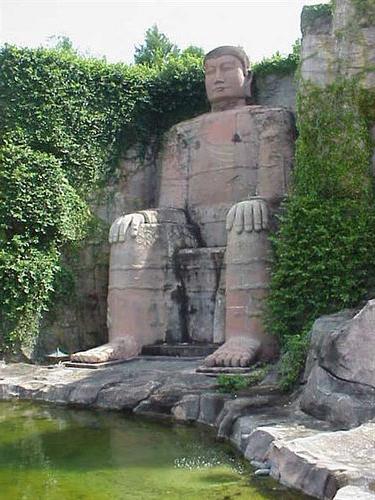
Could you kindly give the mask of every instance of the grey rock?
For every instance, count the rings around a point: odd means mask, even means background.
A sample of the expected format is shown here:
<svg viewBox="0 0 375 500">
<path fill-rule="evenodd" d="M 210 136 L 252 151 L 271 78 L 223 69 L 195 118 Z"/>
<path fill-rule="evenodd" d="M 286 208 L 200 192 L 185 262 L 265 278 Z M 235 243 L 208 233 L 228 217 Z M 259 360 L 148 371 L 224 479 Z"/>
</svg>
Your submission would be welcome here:
<svg viewBox="0 0 375 500">
<path fill-rule="evenodd" d="M 175 419 L 181 421 L 197 421 L 199 416 L 200 406 L 200 395 L 186 395 L 172 408 L 171 412 Z"/>
<path fill-rule="evenodd" d="M 260 468 L 262 469 L 257 469 L 254 473 L 255 476 L 265 477 L 270 475 L 270 469 L 268 468 Z"/>
<path fill-rule="evenodd" d="M 329 421 L 336 426 L 347 429 L 357 426 L 375 417 L 375 389 L 367 386 L 338 379 L 318 365 L 312 371 L 300 399 L 301 408 L 308 413 L 320 419 Z"/>
<path fill-rule="evenodd" d="M 373 334 L 375 322 L 375 299 L 367 303 L 361 310 L 354 315 L 352 311 L 346 311 L 333 315 L 323 317 L 316 321 L 313 327 L 311 337 L 311 347 L 306 366 L 304 377 L 307 381 L 301 396 L 301 408 L 317 418 L 323 419 L 343 428 L 351 428 L 367 421 L 375 416 L 375 366 L 373 361 L 375 357 L 375 338 Z"/>
<path fill-rule="evenodd" d="M 329 335 L 325 336 L 321 345 L 319 365 L 339 379 L 375 388 L 375 338 L 374 334 L 375 322 L 375 300 L 371 300 L 354 317 L 339 328 L 332 330 Z"/>
<path fill-rule="evenodd" d="M 213 393 L 205 393 L 201 395 L 200 402 L 200 409 L 199 413 L 198 422 L 208 425 L 213 426 L 216 424 L 218 417 L 222 410 L 226 401 L 231 397 L 223 394 Z"/>
<path fill-rule="evenodd" d="M 260 469 L 265 468 L 270 469 L 270 466 L 268 466 L 267 462 L 263 462 L 255 460 L 251 460 L 250 463 L 250 465 L 256 469 Z M 267 468 L 266 466 L 267 464 Z"/>
<path fill-rule="evenodd" d="M 375 470 L 373 466 L 375 442 L 375 424 L 371 423 L 348 431 L 317 433 L 310 436 L 289 440 L 281 438 L 274 440 L 267 455 L 271 464 L 271 476 L 288 486 L 292 485 L 308 494 L 318 498 L 333 498 L 341 485 L 360 485 L 367 490 L 375 479 Z"/>
<path fill-rule="evenodd" d="M 267 461 L 271 445 L 275 440 L 289 441 L 299 437 L 303 437 L 316 434 L 316 429 L 308 428 L 302 425 L 299 425 L 291 421 L 285 420 L 284 423 L 278 423 L 272 426 L 261 426 L 254 429 L 254 431 L 250 434 L 245 452 L 245 457 L 249 460 L 253 460 L 263 463 Z"/>
<path fill-rule="evenodd" d="M 303 381 L 307 381 L 313 367 L 318 363 L 318 359 L 320 355 L 322 343 L 325 337 L 331 333 L 334 329 L 340 328 L 355 315 L 355 310 L 347 309 L 334 314 L 322 316 L 315 321 L 309 334 L 310 340 L 309 349 L 303 377 Z"/>
<path fill-rule="evenodd" d="M 346 486 L 339 489 L 333 500 L 375 500 L 375 493 L 368 492 L 359 487 L 353 486 Z"/>
<path fill-rule="evenodd" d="M 141 401 L 145 400 L 150 396 L 152 392 L 160 386 L 159 382 L 150 381 L 143 383 L 137 383 L 135 386 L 128 383 L 119 383 L 111 387 L 106 388 L 100 391 L 96 402 L 96 406 L 107 409 L 120 409 L 129 411 L 139 405 Z"/>
<path fill-rule="evenodd" d="M 225 403 L 224 407 L 217 420 L 218 430 L 218 436 L 220 437 L 231 438 L 233 430 L 233 424 L 241 417 L 250 413 L 256 413 L 256 410 L 268 406 L 275 406 L 276 402 L 283 403 L 284 399 L 276 392 L 269 391 L 268 395 L 266 391 L 257 393 L 258 388 L 254 388 L 254 393 L 252 396 L 236 398 L 236 399 L 231 398 Z M 242 446 L 239 439 L 233 436 L 233 440 L 237 446 Z"/>
</svg>

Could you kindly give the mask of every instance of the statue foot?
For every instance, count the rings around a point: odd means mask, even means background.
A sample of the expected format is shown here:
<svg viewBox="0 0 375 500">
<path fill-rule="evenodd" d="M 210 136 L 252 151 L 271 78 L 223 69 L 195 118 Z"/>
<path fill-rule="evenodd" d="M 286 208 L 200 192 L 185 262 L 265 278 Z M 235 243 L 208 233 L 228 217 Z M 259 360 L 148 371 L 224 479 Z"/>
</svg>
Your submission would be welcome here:
<svg viewBox="0 0 375 500">
<path fill-rule="evenodd" d="M 85 351 L 74 353 L 70 359 L 75 362 L 96 363 L 132 358 L 140 353 L 141 348 L 136 340 L 133 337 L 127 336 L 126 337 L 120 338 L 98 347 Z"/>
<path fill-rule="evenodd" d="M 204 365 L 210 367 L 216 366 L 239 367 L 245 367 L 255 362 L 261 346 L 261 343 L 255 339 L 247 337 L 233 337 L 227 341 L 212 354 L 207 357 L 204 361 Z"/>
</svg>

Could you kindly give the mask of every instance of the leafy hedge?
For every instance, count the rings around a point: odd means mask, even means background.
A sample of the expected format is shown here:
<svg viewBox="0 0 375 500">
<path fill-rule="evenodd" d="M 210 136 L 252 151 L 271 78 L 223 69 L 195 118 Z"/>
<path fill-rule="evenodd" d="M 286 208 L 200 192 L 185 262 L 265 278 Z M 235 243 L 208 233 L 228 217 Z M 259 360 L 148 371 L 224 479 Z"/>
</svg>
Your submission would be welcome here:
<svg viewBox="0 0 375 500">
<path fill-rule="evenodd" d="M 110 175 L 124 149 L 135 143 L 158 143 L 163 132 L 174 123 L 205 111 L 208 107 L 204 95 L 202 57 L 192 54 L 171 57 L 159 68 L 137 65 L 108 64 L 104 61 L 80 57 L 71 50 L 23 49 L 7 46 L 0 50 L 0 287 L 0 351 L 32 342 L 60 269 L 60 255 L 64 245 L 83 237 L 90 219 L 87 199 L 94 189 Z"/>
<path fill-rule="evenodd" d="M 300 91 L 298 106 L 298 127 L 300 135 L 297 144 L 293 191 L 283 207 L 279 234 L 273 239 L 275 254 L 269 301 L 269 325 L 273 332 L 279 336 L 285 353 L 283 368 L 283 385 L 288 388 L 295 381 L 303 364 L 306 345 L 306 334 L 314 320 L 320 315 L 357 305 L 373 286 L 375 277 L 375 209 L 372 176 L 370 170 L 372 148 L 369 137 L 366 110 L 371 108 L 373 96 L 361 89 L 356 81 L 342 81 L 322 89 L 306 83 Z"/>
</svg>

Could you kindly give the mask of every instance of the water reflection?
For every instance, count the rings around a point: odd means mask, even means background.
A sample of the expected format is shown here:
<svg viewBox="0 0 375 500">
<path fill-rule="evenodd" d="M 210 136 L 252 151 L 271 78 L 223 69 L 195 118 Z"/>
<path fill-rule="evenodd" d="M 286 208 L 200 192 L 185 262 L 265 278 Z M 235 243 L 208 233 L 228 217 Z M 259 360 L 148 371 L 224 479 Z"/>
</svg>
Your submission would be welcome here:
<svg viewBox="0 0 375 500">
<path fill-rule="evenodd" d="M 214 442 L 211 434 L 204 429 L 158 424 L 126 418 L 120 414 L 67 409 L 49 406 L 38 406 L 27 403 L 0 403 L 0 495 L 2 500 L 15 499 L 31 500 L 40 499 L 52 500 L 97 499 L 198 499 L 204 494 L 213 500 L 227 498 L 262 500 L 271 499 L 296 500 L 304 497 L 285 490 L 271 481 L 258 480 L 250 488 L 249 483 L 250 470 L 247 465 L 237 457 L 231 449 Z"/>
</svg>

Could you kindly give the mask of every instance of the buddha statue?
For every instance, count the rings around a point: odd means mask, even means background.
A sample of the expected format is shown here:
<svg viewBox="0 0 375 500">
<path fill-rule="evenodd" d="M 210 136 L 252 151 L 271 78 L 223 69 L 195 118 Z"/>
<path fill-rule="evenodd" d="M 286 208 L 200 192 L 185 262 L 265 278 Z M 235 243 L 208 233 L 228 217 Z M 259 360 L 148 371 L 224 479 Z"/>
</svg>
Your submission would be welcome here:
<svg viewBox="0 0 375 500">
<path fill-rule="evenodd" d="M 247 56 L 240 47 L 224 46 L 210 51 L 204 59 L 206 92 L 212 111 L 176 125 L 166 134 L 159 160 L 157 207 L 122 216 L 115 220 L 110 228 L 109 241 L 111 246 L 110 257 L 108 303 L 108 321 L 109 343 L 71 356 L 72 361 L 96 363 L 130 358 L 139 354 L 144 345 L 173 341 L 210 342 L 221 344 L 203 363 L 207 366 L 246 367 L 259 360 L 271 360 L 278 355 L 277 340 L 266 332 L 263 322 L 264 306 L 270 277 L 271 251 L 268 234 L 275 224 L 275 215 L 287 191 L 293 156 L 294 129 L 292 114 L 283 108 L 269 108 L 249 104 L 252 77 Z M 194 284 L 184 275 L 187 260 Z"/>
</svg>

